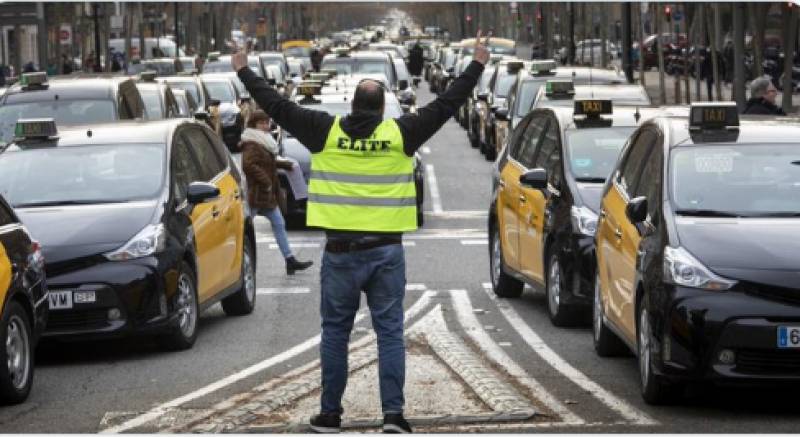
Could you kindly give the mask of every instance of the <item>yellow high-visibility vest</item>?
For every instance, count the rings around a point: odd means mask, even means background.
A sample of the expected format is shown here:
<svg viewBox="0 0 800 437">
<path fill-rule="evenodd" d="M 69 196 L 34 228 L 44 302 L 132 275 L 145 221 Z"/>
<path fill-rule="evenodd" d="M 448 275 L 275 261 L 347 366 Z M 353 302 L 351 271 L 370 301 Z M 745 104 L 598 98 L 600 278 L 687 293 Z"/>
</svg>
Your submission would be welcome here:
<svg viewBox="0 0 800 437">
<path fill-rule="evenodd" d="M 352 139 L 340 127 L 340 118 L 336 117 L 327 137 L 325 145 L 321 152 L 312 155 L 307 212 L 307 225 L 334 230 L 389 232 L 413 231 L 417 228 L 416 213 L 416 191 L 413 172 L 413 158 L 406 155 L 403 149 L 403 138 L 395 120 L 388 119 L 379 124 L 370 137 L 363 139 Z"/>
</svg>

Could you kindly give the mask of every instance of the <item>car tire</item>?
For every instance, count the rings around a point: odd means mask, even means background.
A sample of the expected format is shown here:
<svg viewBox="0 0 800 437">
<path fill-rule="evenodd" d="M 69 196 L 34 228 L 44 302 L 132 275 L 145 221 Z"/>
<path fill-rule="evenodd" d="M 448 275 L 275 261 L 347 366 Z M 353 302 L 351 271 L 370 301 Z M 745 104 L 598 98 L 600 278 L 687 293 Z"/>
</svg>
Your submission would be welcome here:
<svg viewBox="0 0 800 437">
<path fill-rule="evenodd" d="M 497 226 L 493 226 L 491 235 L 490 246 L 490 273 L 493 291 L 498 297 L 507 298 L 517 298 L 521 296 L 524 284 L 517 279 L 509 275 L 503 271 L 502 244 Z"/>
<path fill-rule="evenodd" d="M 671 381 L 653 372 L 652 335 L 647 299 L 646 295 L 637 308 L 637 357 L 640 371 L 641 393 L 646 403 L 653 405 L 661 405 L 673 403 L 679 399 L 683 393 L 682 386 Z"/>
<path fill-rule="evenodd" d="M 566 283 L 560 261 L 559 262 L 557 251 L 553 251 L 548 259 L 546 281 L 545 283 L 548 312 L 551 322 L 554 326 L 561 327 L 574 326 L 577 320 L 576 309 L 564 305 L 562 299 Z"/>
<path fill-rule="evenodd" d="M 186 261 L 182 261 L 179 269 L 178 278 L 178 282 L 175 299 L 175 311 L 178 312 L 178 319 L 176 324 L 164 335 L 157 338 L 157 340 L 163 349 L 173 351 L 190 349 L 194 344 L 197 338 L 199 317 L 199 307 L 197 295 L 196 276 L 190 265 Z"/>
<path fill-rule="evenodd" d="M 33 360 L 34 353 L 32 327 L 31 322 L 27 313 L 20 303 L 13 301 L 8 301 L 6 310 L 0 319 L 0 405 L 9 405 L 18 404 L 26 400 L 32 387 L 34 371 Z"/>
<path fill-rule="evenodd" d="M 593 340 L 595 350 L 598 355 L 604 357 L 609 357 L 622 355 L 626 353 L 626 347 L 622 341 L 605 325 L 604 318 L 604 309 L 600 295 L 600 280 L 598 274 L 595 279 L 594 294 L 592 316 Z"/>
<path fill-rule="evenodd" d="M 250 239 L 245 236 L 242 258 L 242 270 L 241 275 L 242 283 L 241 288 L 231 295 L 223 299 L 221 303 L 223 310 L 227 316 L 241 316 L 251 314 L 255 308 L 256 294 L 256 269 L 254 251 Z"/>
</svg>

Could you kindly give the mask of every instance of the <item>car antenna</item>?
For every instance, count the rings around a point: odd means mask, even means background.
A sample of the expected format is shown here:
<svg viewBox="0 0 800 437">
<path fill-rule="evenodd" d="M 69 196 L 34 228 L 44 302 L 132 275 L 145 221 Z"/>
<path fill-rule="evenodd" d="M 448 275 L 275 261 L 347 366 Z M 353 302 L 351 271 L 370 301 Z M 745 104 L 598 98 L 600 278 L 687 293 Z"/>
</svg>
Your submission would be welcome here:
<svg viewBox="0 0 800 437">
<path fill-rule="evenodd" d="M 639 110 L 639 106 L 636 106 L 635 112 L 634 115 L 635 122 L 637 122 L 638 123 L 641 117 L 640 111 Z"/>
</svg>

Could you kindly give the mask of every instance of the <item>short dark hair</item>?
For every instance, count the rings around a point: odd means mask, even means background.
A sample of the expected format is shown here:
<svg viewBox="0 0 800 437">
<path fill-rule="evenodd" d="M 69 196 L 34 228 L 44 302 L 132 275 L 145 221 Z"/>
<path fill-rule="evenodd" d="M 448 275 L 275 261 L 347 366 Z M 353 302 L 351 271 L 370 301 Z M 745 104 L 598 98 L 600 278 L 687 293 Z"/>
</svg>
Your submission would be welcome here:
<svg viewBox="0 0 800 437">
<path fill-rule="evenodd" d="M 253 112 L 248 120 L 247 127 L 251 128 L 255 128 L 258 122 L 263 121 L 270 122 L 270 116 L 260 109 Z"/>
<path fill-rule="evenodd" d="M 382 114 L 384 105 L 384 86 L 376 80 L 366 79 L 360 82 L 356 88 L 354 97 L 352 101 L 352 112 L 366 112 Z"/>
</svg>

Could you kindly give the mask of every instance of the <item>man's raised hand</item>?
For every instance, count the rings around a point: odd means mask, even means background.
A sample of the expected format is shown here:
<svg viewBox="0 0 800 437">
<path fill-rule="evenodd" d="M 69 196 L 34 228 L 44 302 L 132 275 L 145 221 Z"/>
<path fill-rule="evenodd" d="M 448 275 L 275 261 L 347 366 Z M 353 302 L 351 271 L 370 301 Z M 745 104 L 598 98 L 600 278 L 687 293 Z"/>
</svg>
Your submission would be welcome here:
<svg viewBox="0 0 800 437">
<path fill-rule="evenodd" d="M 490 53 L 488 49 L 489 38 L 490 38 L 493 32 L 489 31 L 482 43 L 481 38 L 481 30 L 479 29 L 476 36 L 474 50 L 473 60 L 477 61 L 484 65 L 488 63 L 490 59 Z"/>
<path fill-rule="evenodd" d="M 236 46 L 234 46 L 235 52 L 231 57 L 231 62 L 233 69 L 237 72 L 243 68 L 248 66 L 248 61 L 247 54 L 244 48 L 236 50 Z"/>
</svg>

